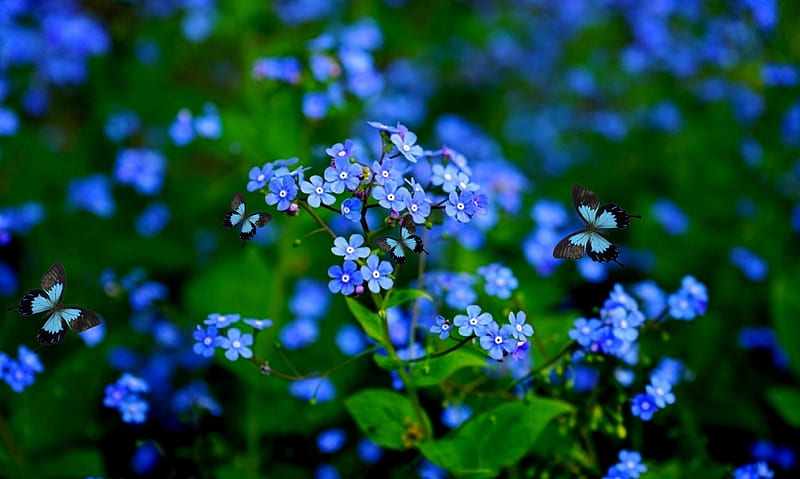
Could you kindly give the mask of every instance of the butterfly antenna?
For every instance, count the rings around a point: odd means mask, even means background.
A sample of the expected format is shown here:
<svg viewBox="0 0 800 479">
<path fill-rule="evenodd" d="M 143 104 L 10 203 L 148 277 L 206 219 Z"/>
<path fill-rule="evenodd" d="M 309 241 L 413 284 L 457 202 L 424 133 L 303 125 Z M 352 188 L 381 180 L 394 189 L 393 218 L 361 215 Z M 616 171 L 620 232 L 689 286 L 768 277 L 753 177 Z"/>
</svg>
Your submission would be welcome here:
<svg viewBox="0 0 800 479">
<path fill-rule="evenodd" d="M 14 309 L 18 309 L 19 307 L 19 305 L 17 305 L 7 308 L 7 311 L 10 311 Z"/>
<path fill-rule="evenodd" d="M 619 265 L 619 266 L 624 267 L 625 267 L 625 265 L 616 260 L 613 261 Z"/>
<path fill-rule="evenodd" d="M 44 348 L 45 346 L 42 344 L 41 344 L 34 350 L 35 354 L 39 354 Z"/>
</svg>

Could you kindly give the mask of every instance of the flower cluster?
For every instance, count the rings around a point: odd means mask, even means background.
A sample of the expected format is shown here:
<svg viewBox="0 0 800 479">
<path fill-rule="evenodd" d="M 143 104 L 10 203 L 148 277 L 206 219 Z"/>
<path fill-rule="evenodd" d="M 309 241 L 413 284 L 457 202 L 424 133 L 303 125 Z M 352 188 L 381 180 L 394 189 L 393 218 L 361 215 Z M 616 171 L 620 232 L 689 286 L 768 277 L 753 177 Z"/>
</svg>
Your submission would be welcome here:
<svg viewBox="0 0 800 479">
<path fill-rule="evenodd" d="M 787 371 L 789 368 L 789 358 L 785 350 L 780 343 L 774 329 L 766 326 L 760 327 L 746 327 L 741 329 L 738 336 L 738 343 L 740 347 L 746 350 L 755 350 L 760 349 L 766 351 L 770 356 L 775 366 L 782 371 Z"/>
<path fill-rule="evenodd" d="M 783 446 L 775 444 L 767 440 L 759 439 L 753 443 L 750 449 L 750 454 L 755 461 L 761 461 L 773 464 L 784 470 L 791 470 L 797 465 L 797 455 L 793 449 L 789 446 Z"/>
<path fill-rule="evenodd" d="M 242 320 L 240 314 L 226 314 L 212 313 L 204 320 L 205 328 L 198 324 L 192 336 L 196 342 L 193 348 L 194 353 L 206 357 L 212 357 L 216 348 L 225 349 L 225 357 L 231 361 L 235 361 L 240 357 L 247 359 L 254 357 L 251 347 L 253 343 L 253 333 L 244 333 L 238 328 L 230 326 Z M 268 319 L 244 319 L 243 322 L 251 327 L 256 331 L 272 326 L 272 321 Z M 220 329 L 229 328 L 226 335 L 220 335 Z"/>
<path fill-rule="evenodd" d="M 206 103 L 203 108 L 203 112 L 201 115 L 194 117 L 189 109 L 181 109 L 176 116 L 169 128 L 168 132 L 173 144 L 179 147 L 185 146 L 191 143 L 196 137 L 203 138 L 216 139 L 220 138 L 222 131 L 221 123 L 217 109 L 215 105 L 211 103 Z"/>
<path fill-rule="evenodd" d="M 650 382 L 645 389 L 646 393 L 640 393 L 633 397 L 631 401 L 631 410 L 634 415 L 645 421 L 649 421 L 657 411 L 675 402 L 675 395 L 671 392 L 672 388 L 681 379 L 671 374 L 667 374 L 662 370 L 655 370 L 650 377 Z"/>
<path fill-rule="evenodd" d="M 511 297 L 511 293 L 519 284 L 511 269 L 499 263 L 492 263 L 490 265 L 478 268 L 477 272 L 485 281 L 484 289 L 487 294 L 503 299 L 507 299 Z"/>
<path fill-rule="evenodd" d="M 116 382 L 106 386 L 103 403 L 106 407 L 113 408 L 117 408 L 121 415 L 123 422 L 128 423 L 136 423 L 140 424 L 145 422 L 150 405 L 143 395 L 149 392 L 150 388 L 147 382 L 129 373 L 124 373 Z"/>
<path fill-rule="evenodd" d="M 625 450 L 621 450 L 618 455 L 619 463 L 612 465 L 607 471 L 603 479 L 635 479 L 647 471 L 647 466 L 641 462 L 641 456 L 639 452 Z"/>
<path fill-rule="evenodd" d="M 30 229 L 38 224 L 44 219 L 45 213 L 44 207 L 39 203 L 31 201 L 22 204 L 18 206 L 8 206 L 0 209 L 0 246 L 8 244 L 11 240 L 12 234 L 18 234 L 22 235 L 27 234 Z"/>
<path fill-rule="evenodd" d="M 736 468 L 733 472 L 733 479 L 770 479 L 774 477 L 774 472 L 771 470 L 766 462 L 760 461 L 760 462 L 748 464 Z"/>
<path fill-rule="evenodd" d="M 452 327 L 458 327 L 457 333 L 464 338 L 474 337 L 479 338 L 480 347 L 486 351 L 491 358 L 499 361 L 508 355 L 512 355 L 521 349 L 526 349 L 529 337 L 534 335 L 534 330 L 532 326 L 526 323 L 526 314 L 521 311 L 515 313 L 509 311 L 508 318 L 509 323 L 501 325 L 496 322 L 490 313 L 482 311 L 478 305 L 469 305 L 466 309 L 466 315 L 460 314 L 454 317 L 452 323 L 441 315 L 437 317 L 434 325 L 430 327 L 429 331 L 443 339 L 450 337 Z"/>
<path fill-rule="evenodd" d="M 20 345 L 18 349 L 18 356 L 16 360 L 9 357 L 6 353 L 0 352 L 0 377 L 14 392 L 19 393 L 23 392 L 26 388 L 34 383 L 36 373 L 41 373 L 44 369 L 38 355 L 23 345 Z"/>
</svg>

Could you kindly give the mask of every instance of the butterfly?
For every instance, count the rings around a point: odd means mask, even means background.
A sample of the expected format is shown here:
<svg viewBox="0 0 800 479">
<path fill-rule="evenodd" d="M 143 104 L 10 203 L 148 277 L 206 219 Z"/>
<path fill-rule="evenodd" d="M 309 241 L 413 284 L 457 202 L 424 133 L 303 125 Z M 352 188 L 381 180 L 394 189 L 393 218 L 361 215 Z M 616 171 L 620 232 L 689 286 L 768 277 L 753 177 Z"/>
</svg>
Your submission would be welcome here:
<svg viewBox="0 0 800 479">
<path fill-rule="evenodd" d="M 374 243 L 382 250 L 388 253 L 391 260 L 397 264 L 402 264 L 406 262 L 405 249 L 408 248 L 418 255 L 423 252 L 428 253 L 425 249 L 421 238 L 415 234 L 416 227 L 411 216 L 405 216 L 400 223 L 401 238 L 399 239 L 387 236 L 378 237 L 374 239 Z"/>
<path fill-rule="evenodd" d="M 60 301 L 66 284 L 66 274 L 63 266 L 60 262 L 56 262 L 41 279 L 41 289 L 27 291 L 18 305 L 8 308 L 8 312 L 16 308 L 23 317 L 45 312 L 46 321 L 37 334 L 36 339 L 42 346 L 52 345 L 61 342 L 65 336 L 67 327 L 77 333 L 82 332 L 100 324 L 100 317 L 94 312 L 85 308 L 69 307 L 64 307 Z"/>
<path fill-rule="evenodd" d="M 263 212 L 255 213 L 251 215 L 247 215 L 245 211 L 245 202 L 240 192 L 236 192 L 231 202 L 231 208 L 233 211 L 227 213 L 224 218 L 222 227 L 229 229 L 236 225 L 241 223 L 241 227 L 239 236 L 242 241 L 242 246 L 245 246 L 246 241 L 254 237 L 256 233 L 256 228 L 265 226 L 272 218 L 271 214 Z"/>
<path fill-rule="evenodd" d="M 571 259 L 576 260 L 582 258 L 585 253 L 595 262 L 608 262 L 613 261 L 624 267 L 617 259 L 620 254 L 619 249 L 602 236 L 603 229 L 614 228 L 628 228 L 631 217 L 642 218 L 638 215 L 630 215 L 618 205 L 611 203 L 599 206 L 599 198 L 595 193 L 575 183 L 572 189 L 572 199 L 577 212 L 586 225 L 584 230 L 567 236 L 556 245 L 553 252 L 554 258 Z"/>
</svg>

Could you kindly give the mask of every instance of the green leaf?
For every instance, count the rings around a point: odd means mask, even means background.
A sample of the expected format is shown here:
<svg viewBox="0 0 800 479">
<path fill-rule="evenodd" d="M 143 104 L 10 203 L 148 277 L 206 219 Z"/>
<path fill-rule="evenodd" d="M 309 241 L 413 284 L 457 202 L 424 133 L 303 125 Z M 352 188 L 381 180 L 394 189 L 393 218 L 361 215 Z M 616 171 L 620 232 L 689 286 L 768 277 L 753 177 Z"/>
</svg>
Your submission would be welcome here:
<svg viewBox="0 0 800 479">
<path fill-rule="evenodd" d="M 359 392 L 345 399 L 345 407 L 363 432 L 376 443 L 387 448 L 397 450 L 404 450 L 413 447 L 421 431 L 431 430 L 430 421 L 426 415 L 424 419 L 427 424 L 423 425 L 418 423 L 413 405 L 407 398 L 395 392 L 381 389 L 367 389 Z"/>
<path fill-rule="evenodd" d="M 776 273 L 775 278 L 771 285 L 771 301 L 773 321 L 778 338 L 789 359 L 790 366 L 796 377 L 800 378 L 800 324 L 797 320 L 800 315 L 800 297 L 797 293 L 797 286 L 800 282 L 800 272 L 782 273 Z"/>
<path fill-rule="evenodd" d="M 441 357 L 412 363 L 411 372 L 412 378 L 416 385 L 422 387 L 440 384 L 456 371 L 463 368 L 470 367 L 484 367 L 486 364 L 486 356 L 476 351 L 459 349 Z"/>
<path fill-rule="evenodd" d="M 386 342 L 381 318 L 375 313 L 366 308 L 353 298 L 347 297 L 346 300 L 348 306 L 351 312 L 358 321 L 367 335 L 381 344 L 385 344 Z"/>
<path fill-rule="evenodd" d="M 389 371 L 396 370 L 404 366 L 407 363 L 403 360 L 399 359 L 394 359 L 384 355 L 378 354 L 374 354 L 373 359 L 378 366 L 382 369 Z"/>
<path fill-rule="evenodd" d="M 477 415 L 448 437 L 440 440 L 421 444 L 419 449 L 427 459 L 457 475 L 496 475 L 500 469 L 516 462 L 527 453 L 548 424 L 559 415 L 573 410 L 572 405 L 561 401 L 541 398 L 535 398 L 529 401 L 522 401 L 506 403 Z"/>
<path fill-rule="evenodd" d="M 800 391 L 789 387 L 776 387 L 767 390 L 767 399 L 770 404 L 791 427 L 800 427 Z"/>
<path fill-rule="evenodd" d="M 403 289 L 401 290 L 392 290 L 387 299 L 385 304 L 385 308 L 389 308 L 400 305 L 412 300 L 419 298 L 426 298 L 432 301 L 432 299 L 429 294 L 421 290 L 411 289 Z"/>
</svg>

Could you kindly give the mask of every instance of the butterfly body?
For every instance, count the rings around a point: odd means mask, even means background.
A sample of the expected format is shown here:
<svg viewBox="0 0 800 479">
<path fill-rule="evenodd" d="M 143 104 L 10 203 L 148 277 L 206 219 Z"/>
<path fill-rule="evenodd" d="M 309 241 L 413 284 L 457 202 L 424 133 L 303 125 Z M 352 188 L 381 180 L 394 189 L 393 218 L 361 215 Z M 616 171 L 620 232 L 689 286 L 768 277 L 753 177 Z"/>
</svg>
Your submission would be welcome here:
<svg viewBox="0 0 800 479">
<path fill-rule="evenodd" d="M 628 214 L 624 209 L 615 204 L 611 203 L 600 206 L 598 196 L 593 192 L 575 183 L 572 190 L 572 198 L 575 208 L 585 225 L 585 229 L 569 235 L 560 241 L 554 248 L 553 254 L 555 258 L 578 260 L 586 254 L 595 262 L 615 262 L 624 267 L 617 259 L 620 254 L 620 250 L 603 236 L 605 229 L 620 228 L 627 228 L 630 224 L 630 218 L 642 216 Z"/>
<path fill-rule="evenodd" d="M 62 263 L 56 262 L 41 279 L 41 289 L 31 290 L 25 293 L 19 304 L 7 310 L 17 309 L 23 317 L 45 312 L 46 321 L 37 334 L 36 338 L 39 343 L 44 346 L 56 344 L 62 341 L 68 328 L 76 332 L 82 332 L 100 324 L 101 320 L 95 312 L 84 308 L 66 307 L 60 302 L 66 283 L 66 275 Z"/>
<path fill-rule="evenodd" d="M 410 216 L 405 216 L 401 222 L 401 234 L 399 239 L 389 236 L 384 236 L 375 238 L 374 243 L 382 250 L 388 253 L 390 260 L 396 264 L 404 264 L 406 260 L 406 248 L 417 254 L 428 253 L 425 249 L 421 237 L 415 234 L 416 226 Z"/>
<path fill-rule="evenodd" d="M 243 247 L 247 240 L 251 239 L 255 236 L 257 227 L 264 227 L 272 218 L 271 214 L 263 212 L 259 212 L 249 215 L 246 212 L 245 201 L 240 193 L 236 192 L 231 202 L 231 207 L 232 211 L 227 213 L 224 217 L 222 227 L 229 229 L 241 224 L 239 236 L 242 242 Z"/>
</svg>

